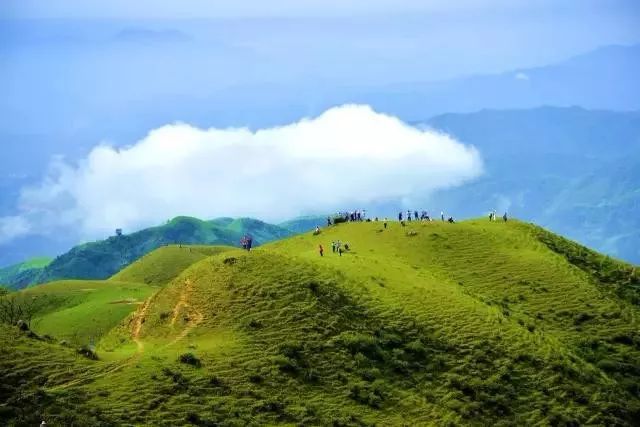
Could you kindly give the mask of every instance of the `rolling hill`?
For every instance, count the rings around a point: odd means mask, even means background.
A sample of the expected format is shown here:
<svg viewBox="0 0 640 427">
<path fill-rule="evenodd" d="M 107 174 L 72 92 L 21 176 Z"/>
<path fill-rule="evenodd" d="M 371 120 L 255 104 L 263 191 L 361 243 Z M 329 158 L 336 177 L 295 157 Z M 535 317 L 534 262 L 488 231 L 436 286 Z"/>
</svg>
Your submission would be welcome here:
<svg viewBox="0 0 640 427">
<path fill-rule="evenodd" d="M 57 257 L 42 267 L 29 269 L 19 274 L 6 275 L 3 282 L 9 286 L 18 289 L 30 285 L 65 279 L 107 279 L 142 256 L 162 246 L 173 244 L 220 245 L 238 245 L 242 236 L 248 233 L 254 237 L 254 246 L 291 235 L 291 231 L 252 218 L 241 218 L 235 219 L 225 218 L 209 221 L 205 221 L 189 217 L 177 217 L 160 226 L 146 229 L 126 235 L 114 236 L 104 240 L 80 245 Z M 16 267 L 9 267 L 12 272 Z"/>
<path fill-rule="evenodd" d="M 8 425 L 37 424 L 43 417 L 49 424 L 108 425 L 446 425 L 471 424 L 484 425 L 633 425 L 640 416 L 640 316 L 640 274 L 633 266 L 608 258 L 538 227 L 517 221 L 491 223 L 483 219 L 453 223 L 391 223 L 387 230 L 378 222 L 344 224 L 267 244 L 250 252 L 230 248 L 188 249 L 162 248 L 129 267 L 103 286 L 129 286 L 115 279 L 146 281 L 155 287 L 148 298 L 96 343 L 97 360 L 77 356 L 74 348 L 57 344 L 58 334 L 64 334 L 66 325 L 49 331 L 50 340 L 6 325 L 0 327 L 0 418 Z M 36 291 L 56 295 L 64 286 L 52 284 L 17 292 L 18 299 Z M 329 250 L 336 239 L 351 246 L 342 256 Z M 116 295 L 95 298 L 104 306 Z M 319 254 L 318 245 L 325 246 L 324 257 Z M 93 300 L 91 291 L 81 296 Z"/>
</svg>

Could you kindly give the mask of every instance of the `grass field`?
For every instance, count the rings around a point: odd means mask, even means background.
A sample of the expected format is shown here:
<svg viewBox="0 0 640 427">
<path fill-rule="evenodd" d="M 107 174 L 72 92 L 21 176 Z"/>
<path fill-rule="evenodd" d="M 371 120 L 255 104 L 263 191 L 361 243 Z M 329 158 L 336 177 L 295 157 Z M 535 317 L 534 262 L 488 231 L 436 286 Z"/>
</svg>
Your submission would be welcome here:
<svg viewBox="0 0 640 427">
<path fill-rule="evenodd" d="M 228 248 L 192 249 L 173 247 L 159 249 L 105 282 L 90 286 L 72 282 L 43 285 L 42 294 L 69 294 L 67 302 L 43 304 L 36 333 L 52 335 L 53 340 L 39 339 L 6 326 L 0 328 L 0 378 L 5 379 L 0 398 L 8 400 L 0 409 L 9 426 L 40 420 L 68 425 L 409 425 L 633 425 L 640 417 L 640 389 L 639 276 L 634 267 L 597 254 L 532 225 L 514 221 L 508 223 L 475 220 L 458 223 L 391 223 L 387 230 L 379 223 L 342 224 L 323 230 L 319 235 L 305 234 L 265 245 L 251 252 Z M 89 360 L 56 342 L 62 335 L 77 328 L 84 337 L 96 337 L 97 360 Z M 96 316 L 96 306 L 133 297 L 139 305 L 127 305 L 129 312 Z M 340 256 L 331 251 L 331 241 L 349 242 L 351 249 Z M 318 252 L 320 243 L 326 249 L 323 258 Z"/>
</svg>

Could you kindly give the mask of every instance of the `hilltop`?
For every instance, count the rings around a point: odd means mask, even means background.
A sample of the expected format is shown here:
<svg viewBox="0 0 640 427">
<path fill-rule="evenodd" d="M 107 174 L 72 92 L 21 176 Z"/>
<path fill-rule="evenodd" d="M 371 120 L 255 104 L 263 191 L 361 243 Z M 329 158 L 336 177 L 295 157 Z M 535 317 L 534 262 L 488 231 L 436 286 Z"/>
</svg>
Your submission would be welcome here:
<svg viewBox="0 0 640 427">
<path fill-rule="evenodd" d="M 289 236 L 293 233 L 286 229 L 251 218 L 222 218 L 210 221 L 205 221 L 189 217 L 177 217 L 160 226 L 144 229 L 133 233 L 110 237 L 104 240 L 83 244 L 75 247 L 47 263 L 27 269 L 21 264 L 0 270 L 0 283 L 4 283 L 13 288 L 18 289 L 31 285 L 65 279 L 106 279 L 146 254 L 160 247 L 171 244 L 220 245 L 237 245 L 241 237 L 248 233 L 252 235 L 256 245 Z"/>
<path fill-rule="evenodd" d="M 163 248 L 146 256 L 106 283 L 121 284 L 124 279 L 149 283 L 138 289 L 153 288 L 144 301 L 143 290 L 135 299 L 139 307 L 107 332 L 101 330 L 95 349 L 98 360 L 77 358 L 72 347 L 59 346 L 55 329 L 46 331 L 53 339 L 39 339 L 12 327 L 0 326 L 0 401 L 0 416 L 12 423 L 34 423 L 44 416 L 51 424 L 134 425 L 357 425 L 494 424 L 498 425 L 571 424 L 632 425 L 640 416 L 640 316 L 640 274 L 632 266 L 601 255 L 540 228 L 517 221 L 490 223 L 483 219 L 456 223 L 393 223 L 385 230 L 380 222 L 344 224 L 268 244 L 249 252 L 231 248 Z M 35 291 L 56 295 L 64 285 L 45 285 L 17 293 L 18 299 Z M 339 239 L 352 247 L 341 256 L 331 252 L 331 242 Z M 42 336 L 44 324 L 32 328 Z M 322 258 L 317 251 L 320 244 L 326 249 Z"/>
</svg>

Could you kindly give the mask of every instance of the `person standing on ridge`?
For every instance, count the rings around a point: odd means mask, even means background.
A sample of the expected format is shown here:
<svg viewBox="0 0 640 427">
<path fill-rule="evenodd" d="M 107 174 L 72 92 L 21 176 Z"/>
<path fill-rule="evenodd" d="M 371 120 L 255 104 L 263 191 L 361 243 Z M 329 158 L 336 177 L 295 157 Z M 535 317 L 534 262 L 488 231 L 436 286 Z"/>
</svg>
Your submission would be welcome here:
<svg viewBox="0 0 640 427">
<path fill-rule="evenodd" d="M 441 221 L 444 222 L 445 220 L 445 216 L 443 211 L 441 211 Z"/>
<path fill-rule="evenodd" d="M 332 225 L 331 218 L 329 217 L 327 217 L 327 226 L 331 226 Z"/>
<path fill-rule="evenodd" d="M 402 221 L 403 217 L 403 216 L 402 212 L 399 212 L 398 216 L 398 220 L 401 221 Z"/>
<path fill-rule="evenodd" d="M 319 253 L 322 258 L 323 255 L 323 247 L 320 243 L 319 248 Z"/>
<path fill-rule="evenodd" d="M 505 222 L 509 221 L 508 220 L 507 212 L 505 212 L 503 216 L 503 221 Z"/>
<path fill-rule="evenodd" d="M 387 226 L 387 217 L 385 217 L 384 220 L 384 227 L 386 230 Z"/>
</svg>

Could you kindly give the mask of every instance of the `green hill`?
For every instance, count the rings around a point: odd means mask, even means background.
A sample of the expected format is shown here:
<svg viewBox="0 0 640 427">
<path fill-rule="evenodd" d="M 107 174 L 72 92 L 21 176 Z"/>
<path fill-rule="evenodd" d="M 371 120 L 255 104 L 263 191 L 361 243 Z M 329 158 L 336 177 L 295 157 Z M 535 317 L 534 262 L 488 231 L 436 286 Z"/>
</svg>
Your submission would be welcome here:
<svg viewBox="0 0 640 427">
<path fill-rule="evenodd" d="M 0 283 L 10 284 L 15 288 L 22 288 L 29 284 L 35 275 L 39 274 L 44 268 L 52 262 L 52 258 L 44 257 L 30 259 L 24 262 L 9 266 L 4 268 L 0 268 Z"/>
<path fill-rule="evenodd" d="M 169 282 L 176 277 L 189 266 L 206 257 L 213 255 L 232 249 L 232 247 L 224 246 L 172 245 L 159 248 L 139 259 L 113 276 L 110 280 L 127 282 L 144 283 L 152 285 L 163 285 Z"/>
<path fill-rule="evenodd" d="M 31 329 L 41 335 L 48 335 L 75 345 L 87 345 L 98 342 L 103 335 L 111 330 L 132 312 L 150 295 L 156 290 L 149 285 L 136 283 L 75 280 L 54 282 L 40 286 L 27 289 L 16 295 L 19 299 L 31 301 L 33 305 L 33 318 L 31 322 Z"/>
<path fill-rule="evenodd" d="M 605 257 L 537 227 L 516 221 L 493 223 L 475 220 L 458 223 L 391 223 L 387 230 L 379 223 L 339 224 L 316 235 L 306 234 L 271 243 L 248 253 L 234 248 L 199 259 L 154 293 L 97 343 L 98 360 L 74 359 L 70 349 L 17 331 L 14 327 L 0 327 L 0 394 L 0 413 L 10 425 L 34 424 L 44 417 L 49 424 L 134 425 L 511 425 L 634 425 L 640 417 L 640 275 L 633 266 Z M 166 266 L 171 273 L 152 272 L 165 262 L 135 264 L 127 275 L 159 283 L 173 276 L 189 262 Z M 339 239 L 352 248 L 341 255 L 331 252 L 331 242 Z M 172 262 L 167 248 L 153 256 Z M 325 247 L 324 257 L 319 256 L 319 244 Z M 44 293 L 50 285 L 35 288 Z"/>
<path fill-rule="evenodd" d="M 107 279 L 139 258 L 157 248 L 171 244 L 214 245 L 230 245 L 237 246 L 241 237 L 249 232 L 254 238 L 254 245 L 258 245 L 277 239 L 290 236 L 292 232 L 274 225 L 268 224 L 258 220 L 246 218 L 234 219 L 221 218 L 210 222 L 188 217 L 177 217 L 160 226 L 142 230 L 131 234 L 111 237 L 104 240 L 76 246 L 66 253 L 59 256 L 49 263 L 38 268 L 32 268 L 24 271 L 20 274 L 7 275 L 3 282 L 17 290 L 30 285 L 65 279 Z"/>
</svg>

